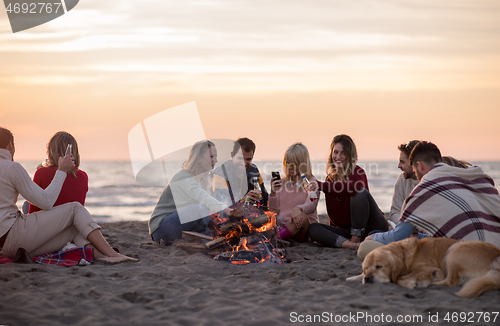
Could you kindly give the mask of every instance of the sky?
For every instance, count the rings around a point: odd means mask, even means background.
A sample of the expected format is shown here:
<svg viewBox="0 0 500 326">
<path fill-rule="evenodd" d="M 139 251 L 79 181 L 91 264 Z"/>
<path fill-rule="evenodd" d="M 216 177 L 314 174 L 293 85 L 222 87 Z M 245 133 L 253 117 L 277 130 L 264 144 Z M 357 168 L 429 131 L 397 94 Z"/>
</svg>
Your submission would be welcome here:
<svg viewBox="0 0 500 326">
<path fill-rule="evenodd" d="M 332 137 L 342 133 L 349 134 L 356 143 L 360 161 L 398 161 L 398 144 L 414 139 L 433 141 L 446 154 L 471 161 L 500 160 L 500 1 L 481 1 L 401 0 L 397 1 L 281 0 L 199 0 L 142 0 L 81 0 L 73 10 L 51 22 L 13 34 L 5 10 L 0 10 L 0 124 L 14 132 L 16 147 L 15 160 L 42 160 L 46 158 L 46 143 L 55 132 L 62 130 L 72 133 L 78 141 L 82 160 L 129 160 L 128 134 L 132 128 L 154 114 L 185 103 L 196 102 L 206 137 L 230 139 L 249 137 L 257 143 L 256 160 L 281 160 L 288 145 L 300 141 L 308 147 L 313 160 L 326 161 Z"/>
</svg>

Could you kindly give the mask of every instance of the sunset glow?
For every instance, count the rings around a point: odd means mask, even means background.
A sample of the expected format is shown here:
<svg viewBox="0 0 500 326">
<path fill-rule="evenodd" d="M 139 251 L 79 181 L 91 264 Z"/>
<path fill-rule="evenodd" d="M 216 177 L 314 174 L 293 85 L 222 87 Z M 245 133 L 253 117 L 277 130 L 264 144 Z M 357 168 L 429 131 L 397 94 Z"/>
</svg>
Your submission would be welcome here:
<svg viewBox="0 0 500 326">
<path fill-rule="evenodd" d="M 65 130 L 77 137 L 83 160 L 129 160 L 128 133 L 134 126 L 151 116 L 172 107 L 195 101 L 207 138 L 228 138 L 249 137 L 257 143 L 256 160 L 279 160 L 290 143 L 301 141 L 309 148 L 313 160 L 325 160 L 331 139 L 337 134 L 346 133 L 354 137 L 361 160 L 397 160 L 397 145 L 412 139 L 424 139 L 436 143 L 444 154 L 471 161 L 500 160 L 500 18 L 500 3 L 496 1 L 307 1 L 121 1 L 85 0 L 61 17 L 43 25 L 13 34 L 5 11 L 0 9 L 0 124 L 13 131 L 16 142 L 16 160 L 44 160 L 47 140 L 57 131 Z"/>
</svg>

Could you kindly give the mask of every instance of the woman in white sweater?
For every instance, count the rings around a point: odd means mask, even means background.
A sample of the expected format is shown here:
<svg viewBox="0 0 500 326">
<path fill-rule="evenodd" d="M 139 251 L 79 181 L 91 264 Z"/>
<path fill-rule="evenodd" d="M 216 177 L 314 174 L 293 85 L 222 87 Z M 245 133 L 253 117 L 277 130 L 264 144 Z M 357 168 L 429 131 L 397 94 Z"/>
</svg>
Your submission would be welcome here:
<svg viewBox="0 0 500 326">
<path fill-rule="evenodd" d="M 226 214 L 230 214 L 230 208 L 210 195 L 211 179 L 209 173 L 214 167 L 217 162 L 217 151 L 214 143 L 206 140 L 195 143 L 192 147 L 188 157 L 180 171 L 174 175 L 160 196 L 149 221 L 149 233 L 155 242 L 169 245 L 176 239 L 180 239 L 183 231 L 194 231 L 202 233 L 207 232 L 206 217 L 213 212 L 225 211 Z"/>
<path fill-rule="evenodd" d="M 44 190 L 33 182 L 24 168 L 18 163 L 13 161 L 15 151 L 14 138 L 11 132 L 4 128 L 0 128 L 0 255 L 14 257 L 19 248 L 23 248 L 31 255 L 39 255 L 57 251 L 64 247 L 70 241 L 81 247 L 94 247 L 94 257 L 99 260 L 104 260 L 110 262 L 117 262 L 136 259 L 122 255 L 114 251 L 103 237 L 99 226 L 85 208 L 78 202 L 69 203 L 52 208 L 59 194 L 68 173 L 75 169 L 72 154 L 59 158 L 59 167 L 50 185 Z M 16 205 L 19 193 L 28 201 L 44 210 L 31 214 L 22 214 Z"/>
</svg>

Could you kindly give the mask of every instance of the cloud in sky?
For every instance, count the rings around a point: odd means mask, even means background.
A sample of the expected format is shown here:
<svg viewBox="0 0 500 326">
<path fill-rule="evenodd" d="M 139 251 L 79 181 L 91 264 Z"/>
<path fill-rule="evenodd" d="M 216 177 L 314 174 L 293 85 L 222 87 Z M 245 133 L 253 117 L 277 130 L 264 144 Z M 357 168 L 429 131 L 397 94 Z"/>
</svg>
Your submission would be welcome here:
<svg viewBox="0 0 500 326">
<path fill-rule="evenodd" d="M 54 128 L 78 130 L 80 138 L 97 157 L 110 156 L 93 134 L 105 134 L 121 150 L 120 157 L 127 157 L 126 135 L 130 128 L 146 117 L 179 104 L 196 101 L 210 137 L 227 138 L 242 136 L 254 137 L 258 143 L 266 143 L 265 132 L 272 130 L 284 136 L 274 140 L 284 149 L 293 141 L 309 141 L 322 149 L 328 146 L 333 133 L 345 132 L 353 134 L 354 138 L 368 140 L 359 153 L 372 150 L 373 157 L 388 157 L 376 152 L 374 144 L 384 142 L 386 154 L 394 149 L 393 137 L 409 140 L 419 136 L 455 143 L 462 139 L 464 129 L 482 139 L 499 138 L 500 134 L 490 129 L 498 118 L 500 73 L 500 2 L 493 0 L 478 1 L 408 0 L 393 1 L 301 0 L 264 0 L 163 1 L 85 0 L 67 14 L 51 22 L 23 32 L 12 34 L 6 13 L 0 11 L 0 94 L 7 111 L 0 111 L 0 117 L 7 126 L 18 124 L 17 130 L 25 130 L 25 139 L 32 141 L 34 127 L 44 136 L 32 146 L 42 149 L 34 157 L 43 156 L 43 149 Z M 279 121 L 284 125 L 293 124 L 304 108 L 314 111 L 317 127 L 311 134 L 299 135 L 290 128 L 270 129 L 276 125 L 266 120 Z M 413 126 L 398 126 L 402 116 L 413 114 L 420 109 L 419 116 L 436 115 L 436 121 L 429 122 L 425 133 Z M 263 117 L 261 133 L 254 132 L 251 124 L 236 127 L 227 119 L 224 128 L 220 128 L 221 118 L 230 116 L 237 121 L 247 121 L 244 107 L 253 117 Z M 260 146 L 258 152 L 276 156 L 276 148 Z M 344 122 L 327 132 L 320 133 L 332 121 Z M 81 113 L 61 118 L 61 112 L 69 108 Z M 42 119 L 52 119 L 58 125 L 36 126 Z M 392 130 L 372 127 L 380 121 L 383 126 L 394 126 Z M 351 126 L 352 112 L 356 112 L 359 121 Z"/>
<path fill-rule="evenodd" d="M 139 2 L 99 1 L 87 0 L 69 14 L 39 28 L 16 34 L 3 33 L 0 37 L 0 56 L 11 59 L 23 53 L 51 53 L 52 76 L 45 76 L 49 80 L 60 80 L 68 67 L 74 76 L 68 80 L 78 83 L 93 80 L 84 75 L 91 73 L 105 76 L 118 72 L 155 75 L 160 83 L 167 73 L 175 80 L 196 79 L 197 91 L 231 90 L 302 90 L 357 89 L 414 89 L 492 87 L 499 87 L 500 58 L 500 3 L 493 1 L 299 1 L 143 1 Z M 12 80 L 18 82 L 35 83 L 48 73 L 46 67 L 34 63 L 30 68 L 33 80 L 26 76 Z M 14 61 L 10 68 L 2 72 L 2 81 L 17 74 L 16 60 L 8 60 Z M 78 57 L 78 67 L 68 59 L 68 53 Z M 457 78 L 458 75 L 468 75 L 466 79 Z"/>
</svg>

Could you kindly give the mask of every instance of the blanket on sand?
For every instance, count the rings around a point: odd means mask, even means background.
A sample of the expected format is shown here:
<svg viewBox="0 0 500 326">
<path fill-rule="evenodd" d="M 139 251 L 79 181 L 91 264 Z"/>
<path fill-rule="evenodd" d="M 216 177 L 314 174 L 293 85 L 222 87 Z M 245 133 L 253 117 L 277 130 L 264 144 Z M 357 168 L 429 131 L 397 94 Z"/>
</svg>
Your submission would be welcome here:
<svg viewBox="0 0 500 326">
<path fill-rule="evenodd" d="M 79 248 L 75 248 L 58 253 L 50 253 L 38 256 L 31 257 L 34 262 L 41 264 L 48 264 L 62 266 L 66 267 L 70 267 L 78 265 L 85 265 L 89 263 L 93 262 L 93 248 Z M 0 264 L 13 262 L 13 259 L 5 256 L 0 256 Z"/>
<path fill-rule="evenodd" d="M 495 187 L 494 182 L 481 168 L 476 166 L 465 169 L 449 166 L 443 163 L 439 163 L 434 166 L 422 179 L 404 203 L 402 216 L 400 220 L 411 223 L 418 229 L 433 237 L 445 237 L 463 240 L 477 240 L 490 243 L 500 247 L 500 196 L 498 191 Z"/>
</svg>

